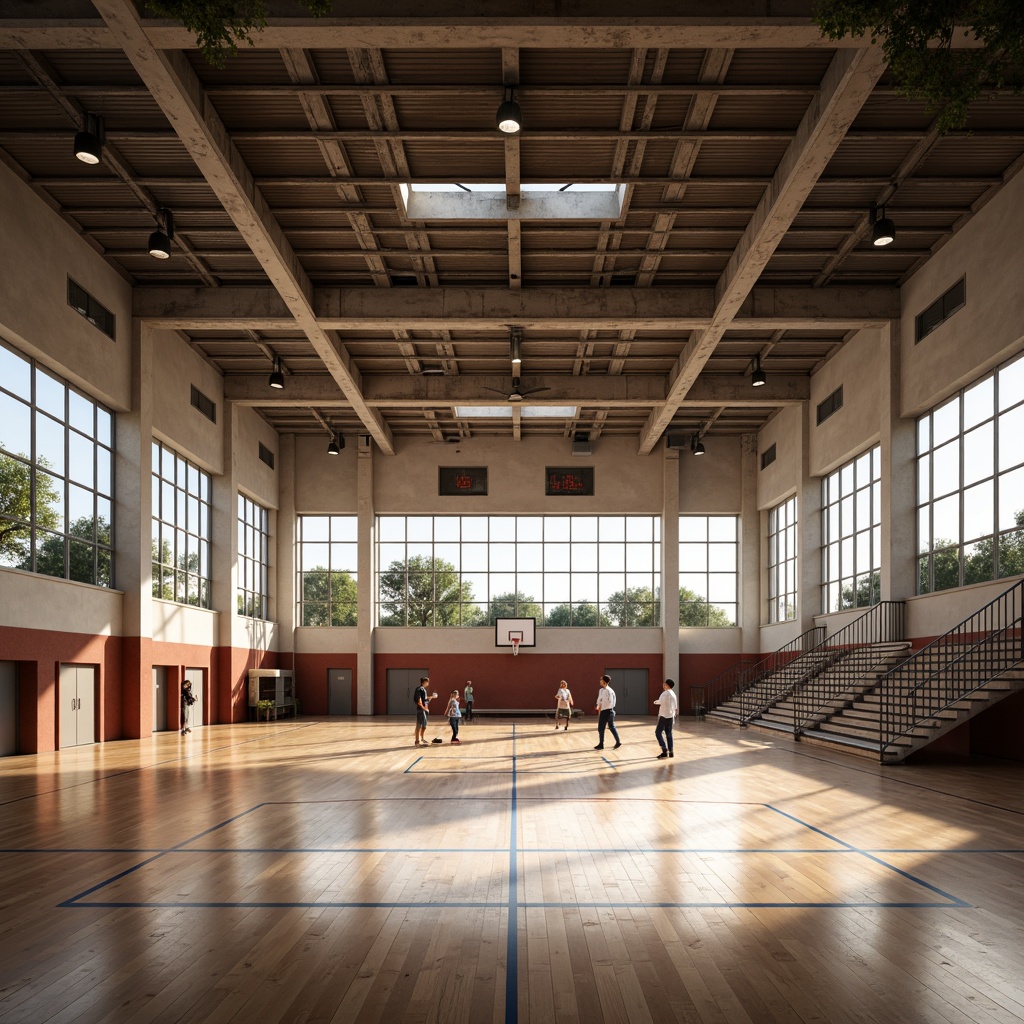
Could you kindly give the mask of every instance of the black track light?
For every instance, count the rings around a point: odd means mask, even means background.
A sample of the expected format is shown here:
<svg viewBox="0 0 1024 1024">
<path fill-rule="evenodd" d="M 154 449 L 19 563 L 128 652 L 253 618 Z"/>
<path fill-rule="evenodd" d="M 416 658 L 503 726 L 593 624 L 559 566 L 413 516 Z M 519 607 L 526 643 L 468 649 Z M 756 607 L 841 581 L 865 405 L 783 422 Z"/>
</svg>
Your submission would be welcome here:
<svg viewBox="0 0 1024 1024">
<path fill-rule="evenodd" d="M 760 354 L 755 356 L 754 367 L 751 377 L 752 386 L 759 387 L 766 384 L 766 375 L 761 367 L 760 360 Z"/>
<path fill-rule="evenodd" d="M 518 375 L 520 370 L 522 361 L 521 350 L 521 328 L 510 328 L 510 355 L 513 375 Z"/>
<path fill-rule="evenodd" d="M 281 363 L 280 356 L 275 354 L 273 370 L 269 376 L 268 383 L 269 387 L 274 389 L 283 390 L 285 386 L 283 373 Z"/>
<path fill-rule="evenodd" d="M 691 437 L 690 445 L 692 454 L 696 456 L 705 454 L 705 449 L 698 433 L 694 433 Z"/>
<path fill-rule="evenodd" d="M 895 226 L 892 220 L 885 216 L 885 209 L 883 205 L 880 209 L 876 207 L 872 208 L 871 220 L 872 224 L 872 245 L 880 248 L 892 244 L 895 239 Z"/>
<path fill-rule="evenodd" d="M 520 131 L 522 124 L 522 118 L 521 109 L 514 97 L 514 92 L 513 88 L 506 88 L 505 99 L 499 107 L 496 114 L 496 121 L 498 129 L 506 134 L 515 134 Z"/>
<path fill-rule="evenodd" d="M 148 250 L 150 255 L 158 259 L 168 259 L 171 254 L 171 241 L 174 237 L 173 214 L 169 209 L 161 208 L 157 211 L 158 227 L 149 237 Z"/>
<path fill-rule="evenodd" d="M 343 437 L 339 432 L 333 435 L 328 447 L 327 452 L 330 455 L 339 455 L 346 445 Z"/>
<path fill-rule="evenodd" d="M 89 165 L 97 165 L 101 159 L 104 136 L 104 129 L 102 116 L 86 112 L 83 130 L 76 133 L 74 144 L 74 155 L 80 161 Z"/>
</svg>

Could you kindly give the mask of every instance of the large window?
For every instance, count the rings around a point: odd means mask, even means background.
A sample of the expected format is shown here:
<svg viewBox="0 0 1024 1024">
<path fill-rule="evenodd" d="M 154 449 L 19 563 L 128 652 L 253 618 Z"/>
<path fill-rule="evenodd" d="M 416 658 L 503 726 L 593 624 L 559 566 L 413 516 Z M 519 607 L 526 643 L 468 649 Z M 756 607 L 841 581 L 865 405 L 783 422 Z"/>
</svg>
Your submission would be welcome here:
<svg viewBox="0 0 1024 1024">
<path fill-rule="evenodd" d="M 981 379 L 917 420 L 917 441 L 919 592 L 925 593 L 1024 573 L 1024 403 L 1024 355 Z"/>
<path fill-rule="evenodd" d="M 660 519 L 650 516 L 456 516 L 448 517 L 379 517 L 377 547 L 379 624 L 386 626 L 483 626 L 502 616 L 533 617 L 547 626 L 651 626 L 660 624 Z"/>
<path fill-rule="evenodd" d="M 211 608 L 210 566 L 211 480 L 209 475 L 185 458 L 155 441 L 152 447 L 152 592 L 154 597 L 207 608 Z"/>
<path fill-rule="evenodd" d="M 267 620 L 269 600 L 269 511 L 240 493 L 238 499 L 238 614 Z"/>
<path fill-rule="evenodd" d="M 112 554 L 113 490 L 113 415 L 61 379 L 11 349 L 0 344 L 0 565 L 107 587 L 113 585 Z"/>
<path fill-rule="evenodd" d="M 357 588 L 358 549 L 357 542 L 357 516 L 300 515 L 298 519 L 299 569 L 298 593 L 299 597 L 299 623 L 304 626 L 353 626 L 357 624 L 358 593 Z"/>
<path fill-rule="evenodd" d="M 797 615 L 797 502 L 794 496 L 769 511 L 768 540 L 768 622 L 772 623 L 795 619 Z"/>
<path fill-rule="evenodd" d="M 822 480 L 821 608 L 824 613 L 856 607 L 869 606 L 880 602 L 881 536 L 881 446 L 876 446 Z"/>
<path fill-rule="evenodd" d="M 681 516 L 679 525 L 680 625 L 685 626 L 735 626 L 737 621 L 738 587 L 738 539 L 739 521 L 737 516 Z"/>
</svg>

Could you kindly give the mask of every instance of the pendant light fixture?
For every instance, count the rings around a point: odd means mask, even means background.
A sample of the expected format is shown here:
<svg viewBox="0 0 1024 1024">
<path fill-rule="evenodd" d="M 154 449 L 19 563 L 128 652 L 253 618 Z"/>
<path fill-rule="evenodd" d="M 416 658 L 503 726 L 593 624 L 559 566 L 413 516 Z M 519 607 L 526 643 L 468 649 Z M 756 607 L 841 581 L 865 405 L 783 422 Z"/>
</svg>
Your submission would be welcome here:
<svg viewBox="0 0 1024 1024">
<path fill-rule="evenodd" d="M 510 87 L 505 90 L 505 99 L 499 107 L 496 114 L 496 121 L 498 129 L 505 134 L 515 134 L 520 131 L 522 124 L 521 108 L 515 98 L 514 89 Z"/>
<path fill-rule="evenodd" d="M 885 215 L 885 206 L 879 208 L 874 206 L 871 213 L 872 233 L 872 245 L 879 248 L 887 246 L 894 242 L 896 233 L 894 222 Z"/>
<path fill-rule="evenodd" d="M 74 155 L 80 161 L 89 165 L 97 165 L 101 159 L 104 136 L 103 118 L 90 112 L 86 112 L 83 129 L 76 133 L 74 144 Z"/>
<path fill-rule="evenodd" d="M 753 387 L 759 387 L 766 384 L 766 375 L 761 367 L 760 358 L 760 354 L 756 354 L 754 361 L 754 368 L 751 377 L 751 382 Z"/>
<path fill-rule="evenodd" d="M 269 377 L 268 382 L 269 387 L 279 390 L 283 390 L 285 386 L 281 362 L 279 355 L 275 355 L 273 369 Z"/>
<path fill-rule="evenodd" d="M 155 258 L 163 260 L 169 259 L 171 254 L 171 248 L 170 244 L 174 237 L 173 214 L 169 209 L 161 208 L 157 211 L 158 228 L 149 235 L 148 249 L 149 254 Z"/>
</svg>

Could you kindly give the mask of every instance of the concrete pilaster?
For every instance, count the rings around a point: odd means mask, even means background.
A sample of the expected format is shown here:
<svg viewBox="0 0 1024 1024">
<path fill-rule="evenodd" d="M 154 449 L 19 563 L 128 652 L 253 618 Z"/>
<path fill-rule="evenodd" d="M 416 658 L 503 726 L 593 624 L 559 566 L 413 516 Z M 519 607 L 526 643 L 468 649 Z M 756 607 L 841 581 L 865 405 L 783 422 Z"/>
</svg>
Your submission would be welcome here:
<svg viewBox="0 0 1024 1024">
<path fill-rule="evenodd" d="M 373 572 L 375 543 L 375 520 L 373 486 L 374 453 L 371 440 L 368 435 L 361 435 L 358 440 L 357 463 L 358 597 L 356 714 L 369 715 L 373 713 L 374 674 L 373 670 L 375 610 L 374 594 L 376 587 L 376 579 Z"/>
<path fill-rule="evenodd" d="M 757 505 L 758 441 L 757 434 L 746 434 L 741 437 L 741 496 L 738 624 L 741 628 L 741 648 L 744 654 L 760 653 L 760 629 L 764 606 L 762 597 L 761 518 Z"/>
<path fill-rule="evenodd" d="M 799 625 L 798 634 L 806 631 L 814 626 L 814 617 L 821 612 L 821 573 L 820 569 L 821 527 L 821 484 L 819 479 L 812 476 L 810 470 L 810 432 L 814 428 L 811 422 L 812 416 L 808 405 L 804 402 L 801 436 L 800 481 L 797 492 L 798 582 L 798 601 L 797 618 Z"/>
<path fill-rule="evenodd" d="M 679 451 L 665 446 L 663 454 L 663 494 L 661 548 L 661 608 L 663 624 L 663 671 L 666 676 L 679 681 L 680 649 L 679 562 L 680 472 Z"/>
</svg>

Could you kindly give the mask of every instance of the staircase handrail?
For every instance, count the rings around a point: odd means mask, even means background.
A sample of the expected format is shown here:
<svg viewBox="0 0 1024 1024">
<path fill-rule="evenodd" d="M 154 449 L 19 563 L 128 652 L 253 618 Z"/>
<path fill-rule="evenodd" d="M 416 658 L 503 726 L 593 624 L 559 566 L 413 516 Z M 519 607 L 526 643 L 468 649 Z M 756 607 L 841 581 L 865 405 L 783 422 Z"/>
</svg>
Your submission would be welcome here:
<svg viewBox="0 0 1024 1024">
<path fill-rule="evenodd" d="M 987 684 L 1024 658 L 1024 583 L 1022 579 L 884 675 L 877 683 L 882 705 L 879 723 L 879 755 L 882 759 L 899 739 L 912 733 L 916 727 Z M 937 651 L 948 655 L 937 664 L 931 663 Z M 1002 648 L 1002 656 L 991 657 L 998 645 Z M 1007 638 L 1014 642 L 1008 650 L 1004 643 Z M 982 672 L 972 671 L 980 664 Z"/>
<path fill-rule="evenodd" d="M 843 656 L 822 667 L 794 690 L 793 715 L 794 736 L 798 737 L 807 727 L 819 723 L 822 711 L 833 708 L 835 701 L 853 692 L 859 683 L 887 658 L 891 656 L 891 652 L 880 652 L 875 660 L 867 664 L 860 658 L 849 657 L 854 651 L 870 649 L 876 645 L 902 642 L 904 638 L 904 617 L 905 603 L 901 601 L 880 601 L 827 639 L 820 650 L 842 651 Z"/>
<path fill-rule="evenodd" d="M 824 639 L 825 629 L 821 626 L 814 626 L 762 659 L 742 657 L 734 664 L 705 683 L 690 685 L 691 707 L 701 706 L 708 711 L 748 689 L 757 681 L 793 659 L 782 660 L 785 656 L 798 651 L 804 653 L 808 640 L 813 641 L 810 646 L 816 646 Z"/>
</svg>

